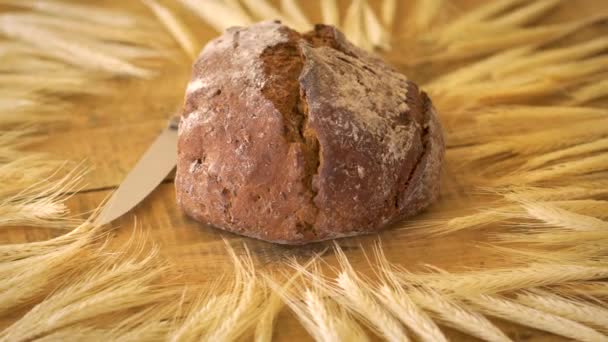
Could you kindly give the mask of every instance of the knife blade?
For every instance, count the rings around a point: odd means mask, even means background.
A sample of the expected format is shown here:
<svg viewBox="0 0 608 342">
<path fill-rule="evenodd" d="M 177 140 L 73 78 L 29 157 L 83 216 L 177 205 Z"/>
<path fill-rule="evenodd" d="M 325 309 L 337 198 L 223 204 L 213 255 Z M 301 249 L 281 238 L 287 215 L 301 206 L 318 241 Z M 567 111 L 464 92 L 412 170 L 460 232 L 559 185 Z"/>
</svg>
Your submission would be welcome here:
<svg viewBox="0 0 608 342">
<path fill-rule="evenodd" d="M 109 223 L 125 214 L 146 198 L 166 177 L 173 169 L 176 165 L 177 159 L 177 130 L 179 121 L 179 117 L 173 117 L 169 122 L 168 126 L 160 133 L 117 189 L 111 196 L 99 213 L 93 221 L 96 224 L 103 225 Z"/>
</svg>

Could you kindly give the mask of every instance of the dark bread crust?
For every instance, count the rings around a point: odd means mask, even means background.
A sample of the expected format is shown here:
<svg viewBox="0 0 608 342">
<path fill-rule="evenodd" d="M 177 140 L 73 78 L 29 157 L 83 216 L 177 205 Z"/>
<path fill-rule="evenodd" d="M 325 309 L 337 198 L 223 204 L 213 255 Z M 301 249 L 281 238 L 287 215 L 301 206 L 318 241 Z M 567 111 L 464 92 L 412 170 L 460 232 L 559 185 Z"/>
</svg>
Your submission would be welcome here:
<svg viewBox="0 0 608 342">
<path fill-rule="evenodd" d="M 178 203 L 188 215 L 198 220 L 231 232 L 278 243 L 297 244 L 372 232 L 421 211 L 436 199 L 444 147 L 441 129 L 430 100 L 416 85 L 377 58 L 353 46 L 334 27 L 319 25 L 313 31 L 302 35 L 276 22 L 265 22 L 246 28 L 231 28 L 224 35 L 208 44 L 195 64 L 180 126 L 176 188 Z"/>
</svg>

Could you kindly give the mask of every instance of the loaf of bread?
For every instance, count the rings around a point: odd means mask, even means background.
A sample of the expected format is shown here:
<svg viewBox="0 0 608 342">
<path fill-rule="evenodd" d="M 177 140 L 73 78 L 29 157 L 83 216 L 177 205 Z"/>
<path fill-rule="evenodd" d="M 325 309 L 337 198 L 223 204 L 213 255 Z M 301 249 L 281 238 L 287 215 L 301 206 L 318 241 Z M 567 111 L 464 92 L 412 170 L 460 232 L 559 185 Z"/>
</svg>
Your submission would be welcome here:
<svg viewBox="0 0 608 342">
<path fill-rule="evenodd" d="M 415 214 L 429 206 L 438 197 L 440 172 L 444 151 L 441 128 L 430 100 L 415 84 L 378 58 L 350 44 L 338 29 L 318 24 L 312 32 L 301 34 L 277 22 L 264 22 L 247 27 L 232 27 L 205 47 L 194 66 L 192 79 L 188 86 L 179 132 L 177 173 L 175 185 L 178 203 L 186 214 L 199 221 L 235 233 L 282 244 L 297 244 L 374 232 Z"/>
</svg>

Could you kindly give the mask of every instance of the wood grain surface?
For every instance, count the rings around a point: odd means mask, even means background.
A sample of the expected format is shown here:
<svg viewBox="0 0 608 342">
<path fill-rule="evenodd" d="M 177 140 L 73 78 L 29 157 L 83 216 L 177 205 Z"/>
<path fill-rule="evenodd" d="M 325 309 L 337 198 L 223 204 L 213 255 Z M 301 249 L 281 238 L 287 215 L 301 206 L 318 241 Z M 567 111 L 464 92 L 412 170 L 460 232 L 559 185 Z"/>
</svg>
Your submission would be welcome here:
<svg viewBox="0 0 608 342">
<path fill-rule="evenodd" d="M 86 178 L 86 187 L 68 201 L 73 213 L 86 213 L 96 208 L 118 185 L 165 124 L 167 119 L 181 106 L 185 87 L 190 77 L 190 61 L 176 48 L 175 57 L 163 64 L 158 70 L 158 77 L 150 81 L 119 79 L 106 81 L 111 91 L 107 96 L 74 98 L 70 123 L 50 126 L 46 132 L 48 139 L 31 148 L 51 153 L 59 158 L 77 161 L 85 160 L 91 171 Z M 251 250 L 259 269 L 273 269 L 282 260 L 291 257 L 304 258 L 327 248 L 332 243 L 321 243 L 300 247 L 285 247 L 243 238 L 201 225 L 185 217 L 176 206 L 171 174 L 157 190 L 131 213 L 117 221 L 113 232 L 115 241 L 124 241 L 132 232 L 136 216 L 138 226 L 148 233 L 150 241 L 160 246 L 161 255 L 169 260 L 181 275 L 180 281 L 194 285 L 206 284 L 223 274 L 229 275 L 231 267 L 225 251 L 223 238 L 227 239 L 240 252 L 244 243 Z M 476 247 L 486 241 L 487 234 L 477 231 L 469 231 L 436 238 L 422 237 L 405 224 L 375 235 L 340 240 L 339 244 L 344 248 L 354 265 L 360 270 L 370 271 L 363 251 L 369 252 L 374 241 L 381 240 L 388 258 L 412 270 L 430 264 L 450 270 L 509 264 L 500 256 Z M 421 216 L 428 218 L 454 211 L 462 212 L 477 200 L 468 195 L 474 189 L 474 185 L 462 180 L 458 172 L 447 165 L 444 174 L 441 201 Z M 546 21 L 558 21 L 567 18 L 584 17 L 608 8 L 608 0 L 565 1 Z M 283 312 L 280 317 L 276 334 L 277 341 L 302 341 L 311 339 L 288 312 Z M 58 233 L 41 229 L 26 228 L 0 232 L 0 242 L 21 242 L 47 238 Z M 218 34 L 213 29 L 172 2 L 167 0 L 178 11 L 201 40 L 201 45 Z M 531 329 L 502 325 L 516 340 L 555 341 L 556 337 Z M 108 0 L 90 1 L 108 7 L 125 8 L 137 13 L 149 13 L 138 1 Z M 313 21 L 320 20 L 317 1 L 300 1 Z M 482 0 L 454 1 L 454 11 L 464 11 Z M 398 66 L 402 47 L 398 46 L 385 57 Z M 449 335 L 455 340 L 470 340 L 465 336 L 450 330 Z M 416 75 L 416 71 L 407 75 L 415 81 L 430 70 Z M 397 30 L 407 24 L 397 19 Z M 335 262 L 329 252 L 326 257 L 330 264 Z M 341 6 L 345 7 L 347 1 L 341 1 Z M 371 1 L 376 6 L 379 1 Z"/>
</svg>

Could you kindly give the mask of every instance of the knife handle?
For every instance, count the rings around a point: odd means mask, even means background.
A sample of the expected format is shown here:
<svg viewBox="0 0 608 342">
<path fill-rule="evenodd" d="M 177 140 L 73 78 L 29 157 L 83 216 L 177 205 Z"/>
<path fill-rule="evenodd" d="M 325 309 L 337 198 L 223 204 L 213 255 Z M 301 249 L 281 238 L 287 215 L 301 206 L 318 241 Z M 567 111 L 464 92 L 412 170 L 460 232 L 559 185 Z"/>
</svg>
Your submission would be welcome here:
<svg viewBox="0 0 608 342">
<path fill-rule="evenodd" d="M 181 117 L 176 115 L 174 116 L 172 116 L 168 123 L 168 128 L 172 130 L 176 130 L 178 129 Z"/>
</svg>

